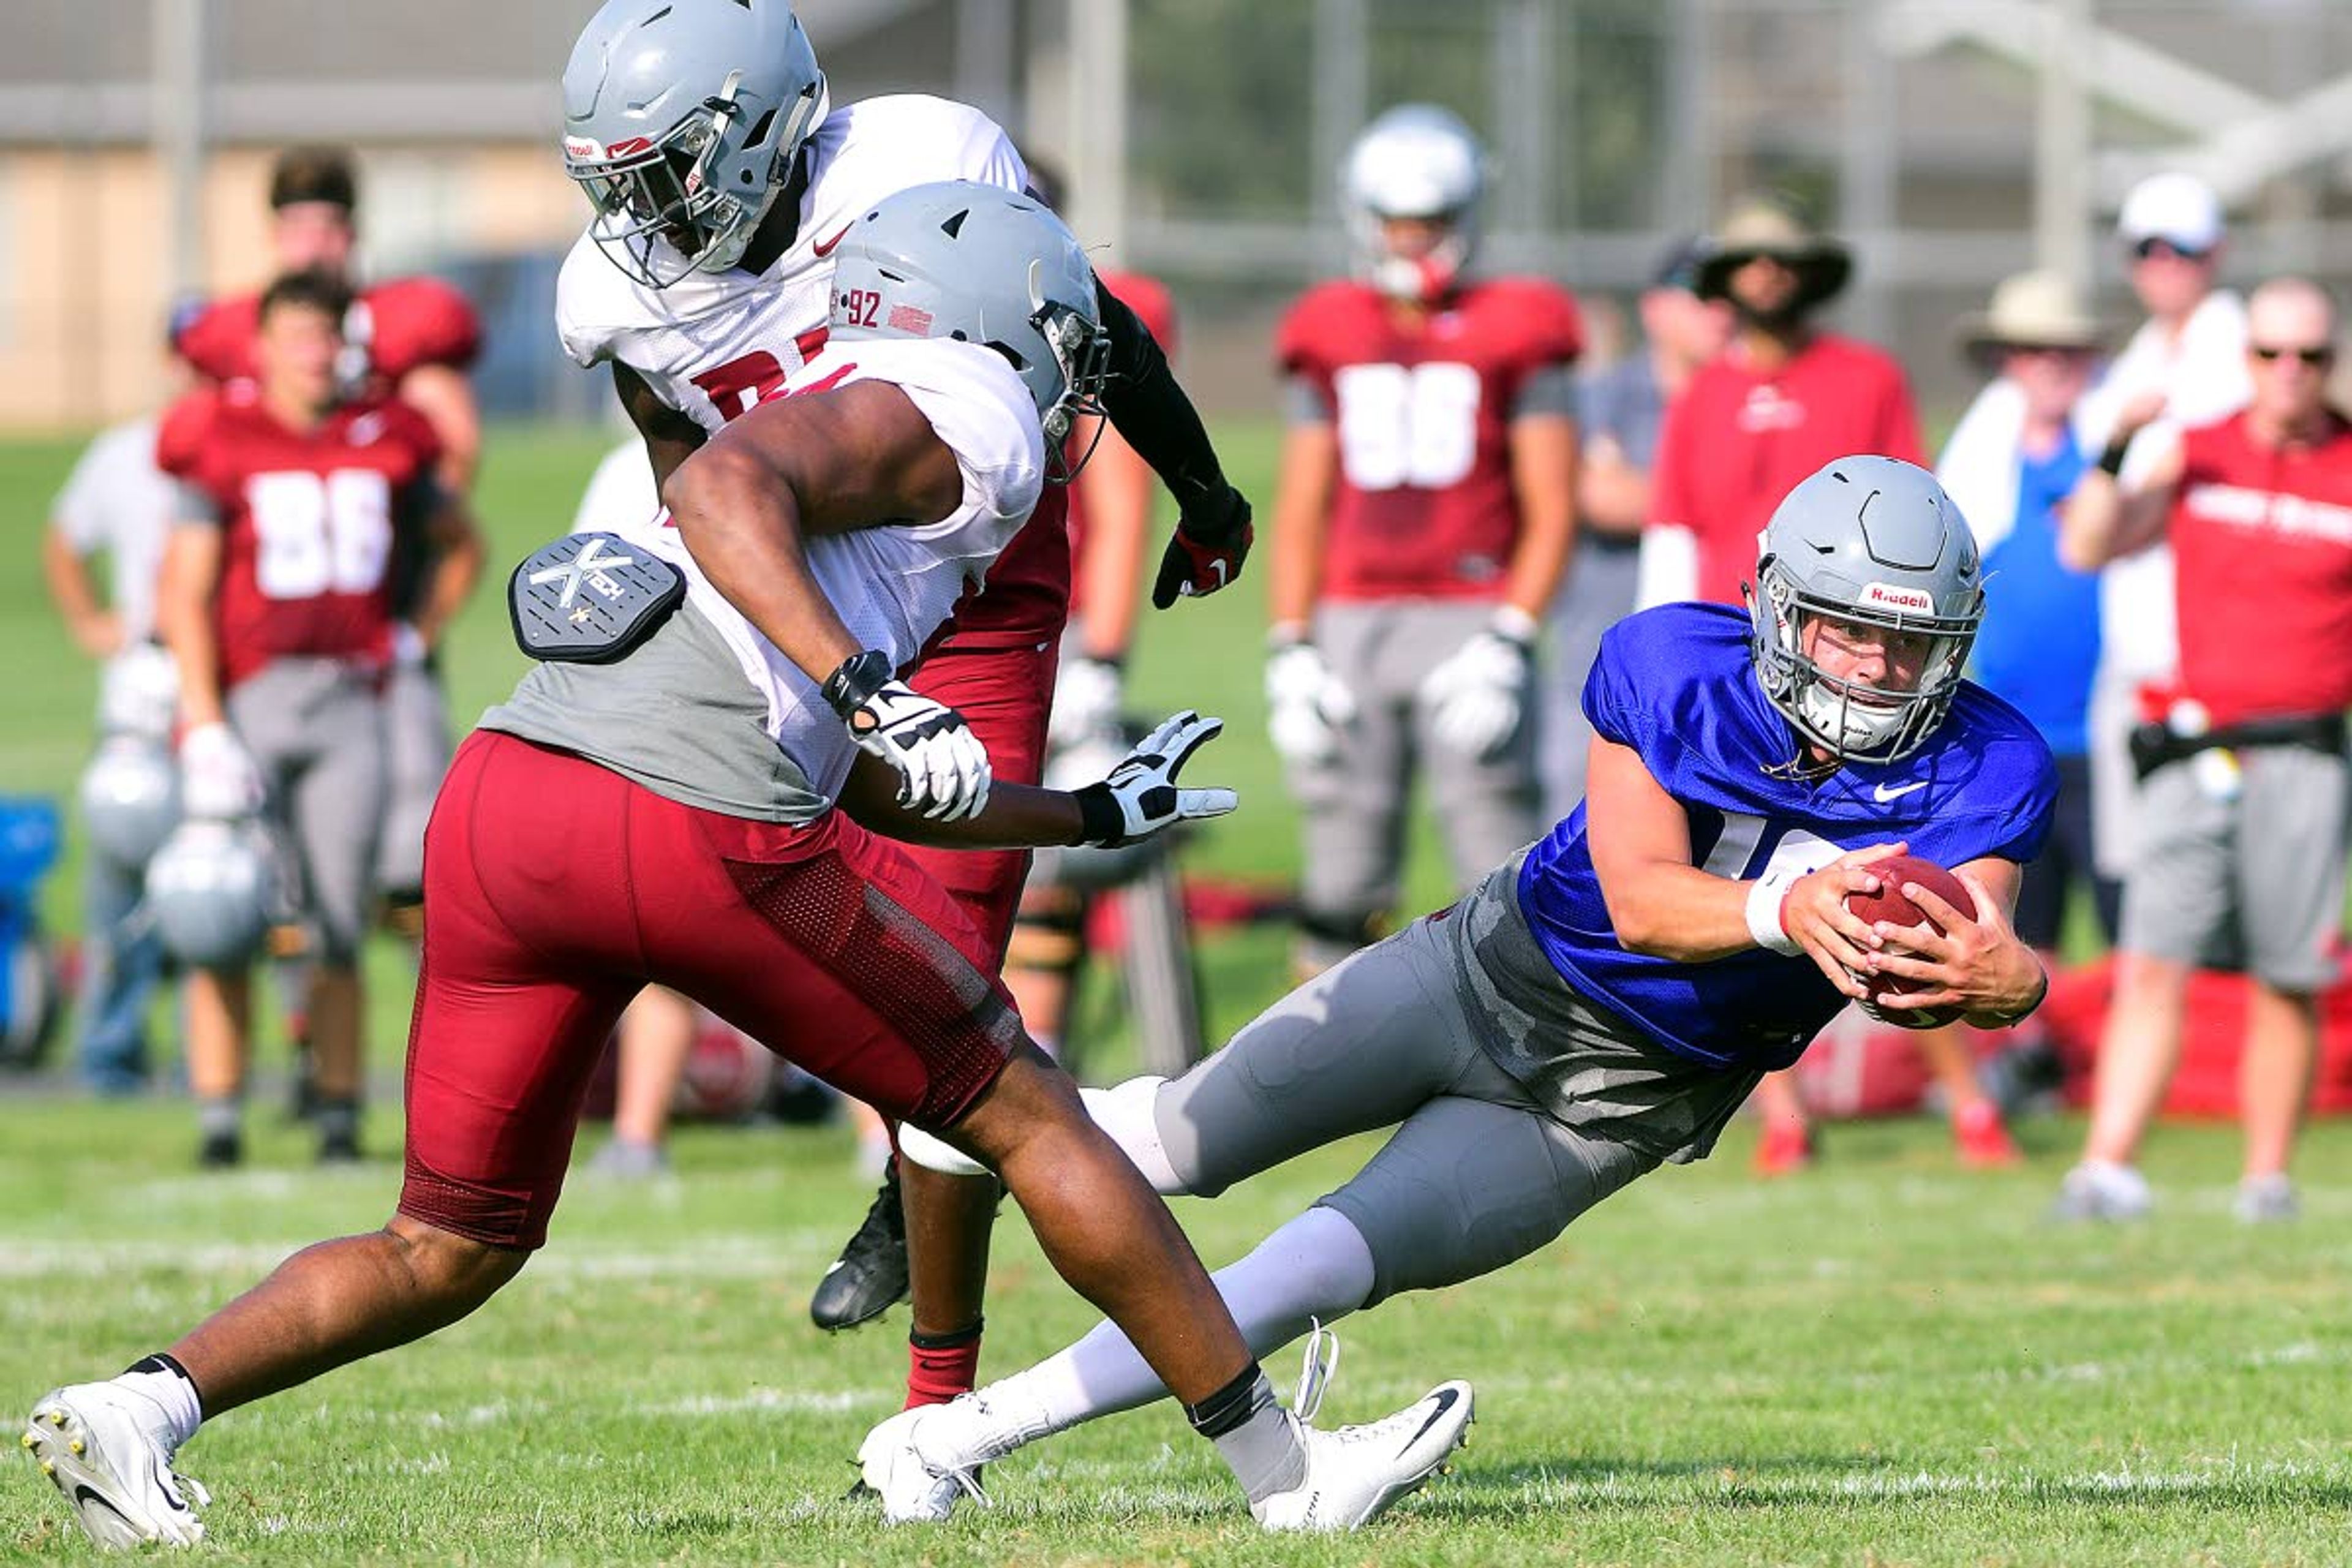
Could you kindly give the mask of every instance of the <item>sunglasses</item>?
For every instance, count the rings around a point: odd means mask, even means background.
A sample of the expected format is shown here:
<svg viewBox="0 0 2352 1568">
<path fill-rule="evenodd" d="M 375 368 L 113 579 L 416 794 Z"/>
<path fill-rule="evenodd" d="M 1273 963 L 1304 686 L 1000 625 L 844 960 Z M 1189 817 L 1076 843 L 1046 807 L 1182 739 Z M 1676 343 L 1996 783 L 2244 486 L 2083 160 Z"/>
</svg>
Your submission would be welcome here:
<svg viewBox="0 0 2352 1568">
<path fill-rule="evenodd" d="M 2288 358 L 2297 360 L 2305 366 L 2318 368 L 2329 365 L 2335 358 L 2335 349 L 2328 345 L 2290 347 L 2280 345 L 2249 345 L 2249 351 L 2255 359 L 2267 363 Z"/>
<path fill-rule="evenodd" d="M 2201 263 L 2210 258 L 2212 253 L 2210 248 L 2200 249 L 2185 247 L 2158 237 L 2149 237 L 2135 242 L 2130 249 L 2137 259 L 2146 260 L 2157 258 L 2170 258 L 2191 263 Z"/>
</svg>

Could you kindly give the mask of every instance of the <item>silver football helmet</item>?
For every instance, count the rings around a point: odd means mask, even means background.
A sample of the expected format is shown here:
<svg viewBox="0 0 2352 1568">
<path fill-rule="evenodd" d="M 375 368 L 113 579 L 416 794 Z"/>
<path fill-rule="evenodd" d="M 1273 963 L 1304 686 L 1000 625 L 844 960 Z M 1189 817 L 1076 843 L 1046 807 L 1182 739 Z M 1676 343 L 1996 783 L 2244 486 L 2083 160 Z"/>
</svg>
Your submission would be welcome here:
<svg viewBox="0 0 2352 1568">
<path fill-rule="evenodd" d="M 83 824 L 93 848 L 116 868 L 134 871 L 145 866 L 179 820 L 178 772 L 164 742 L 141 735 L 125 733 L 107 736 L 79 782 L 78 799 Z"/>
<path fill-rule="evenodd" d="M 1901 759 L 1923 745 L 1950 708 L 1984 610 L 1979 553 L 1968 522 L 1932 474 L 1911 464 L 1885 457 L 1859 456 L 1835 459 L 1795 487 L 1780 503 L 1760 535 L 1757 581 L 1749 598 L 1755 664 L 1766 695 L 1803 736 L 1845 760 L 1881 763 Z M 1917 685 L 1910 690 L 1841 680 L 1825 672 L 1806 649 L 1807 626 L 1822 618 L 1924 637 L 1927 642 Z"/>
<path fill-rule="evenodd" d="M 1053 479 L 1066 482 L 1085 461 L 1061 467 L 1059 449 L 1077 416 L 1101 413 L 1099 395 L 1108 370 L 1109 340 L 1102 326 L 1094 275 L 1083 250 L 1057 216 L 1030 198 L 983 184 L 959 180 L 915 186 L 888 196 L 856 222 L 837 247 L 828 333 L 837 340 L 885 337 L 949 339 L 983 343 L 1005 356 L 1029 390 L 1041 416 Z"/>
<path fill-rule="evenodd" d="M 790 180 L 796 153 L 828 112 L 826 80 L 788 0 L 608 0 L 580 33 L 563 76 L 565 168 L 597 209 L 591 234 L 616 267 L 646 287 L 665 289 L 695 269 L 720 273 L 738 264 L 757 226 Z"/>
<path fill-rule="evenodd" d="M 256 824 L 190 819 L 174 830 L 154 855 L 146 871 L 144 907 L 166 952 L 182 963 L 205 968 L 235 967 L 251 961 L 262 948 L 277 902 L 276 862 L 262 831 Z"/>
<path fill-rule="evenodd" d="M 1486 182 L 1486 156 L 1479 142 L 1459 117 L 1433 104 L 1407 104 L 1385 111 L 1360 134 L 1347 155 L 1343 174 L 1346 217 L 1368 281 L 1386 295 L 1425 303 L 1443 296 L 1466 269 L 1477 244 L 1477 206 Z M 1400 256 L 1390 247 L 1381 221 L 1392 218 L 1439 220 L 1448 231 L 1431 252 L 1418 257 Z"/>
</svg>

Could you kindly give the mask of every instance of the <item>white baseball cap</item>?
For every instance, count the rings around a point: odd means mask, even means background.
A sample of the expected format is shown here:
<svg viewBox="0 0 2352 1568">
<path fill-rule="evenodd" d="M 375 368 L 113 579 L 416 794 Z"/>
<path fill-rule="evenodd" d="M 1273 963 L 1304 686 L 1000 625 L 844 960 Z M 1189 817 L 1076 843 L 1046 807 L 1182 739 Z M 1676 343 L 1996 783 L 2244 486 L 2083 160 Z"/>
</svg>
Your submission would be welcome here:
<svg viewBox="0 0 2352 1568">
<path fill-rule="evenodd" d="M 2158 238 L 2181 250 L 2201 253 L 2214 248 L 2225 236 L 2226 226 L 2220 200 L 2210 186 L 2193 174 L 2177 171 L 2150 175 L 2133 187 L 2124 202 L 2117 224 L 2117 234 L 2127 245 Z"/>
</svg>

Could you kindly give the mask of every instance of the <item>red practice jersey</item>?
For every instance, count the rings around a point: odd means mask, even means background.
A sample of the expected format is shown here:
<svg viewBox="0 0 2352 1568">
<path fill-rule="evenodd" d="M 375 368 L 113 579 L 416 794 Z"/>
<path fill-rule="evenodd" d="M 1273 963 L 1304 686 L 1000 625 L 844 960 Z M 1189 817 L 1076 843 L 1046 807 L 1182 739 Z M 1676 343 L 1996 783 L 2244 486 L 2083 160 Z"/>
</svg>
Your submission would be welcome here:
<svg viewBox="0 0 2352 1568">
<path fill-rule="evenodd" d="M 1283 374 L 1309 390 L 1338 430 L 1339 471 L 1325 545 L 1320 594 L 1337 600 L 1499 597 L 1521 525 L 1509 460 L 1508 430 L 1532 382 L 1570 366 L 1583 347 L 1580 316 L 1569 292 L 1539 279 L 1506 278 L 1471 281 L 1418 325 L 1402 324 L 1389 300 L 1366 283 L 1336 280 L 1308 290 L 1277 330 L 1276 358 Z"/>
<path fill-rule="evenodd" d="M 414 409 L 386 396 L 344 405 L 310 433 L 294 431 L 259 405 L 249 382 L 193 393 L 167 412 L 157 439 L 157 466 L 205 499 L 223 532 L 221 573 L 213 605 L 222 685 L 230 687 L 282 657 L 323 657 L 382 663 L 390 657 L 390 580 L 394 551 L 414 548 L 441 447 L 429 425 Z"/>
<path fill-rule="evenodd" d="M 1780 370 L 1762 374 L 1730 353 L 1700 368 L 1664 416 L 1653 472 L 1651 521 L 1689 528 L 1696 539 L 1698 599 L 1738 605 L 1756 565 L 1759 533 L 1785 493 L 1836 457 L 1877 454 L 1918 464 L 1926 462 L 1913 399 L 1902 370 L 1888 354 L 1856 341 L 1823 334 L 1815 336 Z"/>
<path fill-rule="evenodd" d="M 1160 346 L 1163 353 L 1172 361 L 1177 352 L 1177 321 L 1172 300 L 1163 283 L 1145 276 L 1114 271 L 1097 272 L 1099 284 L 1131 310 Z M 1070 554 L 1074 563 L 1084 561 L 1086 523 L 1083 482 L 1066 487 L 1067 527 Z M 1076 614 L 1082 603 L 1076 579 L 1073 581 L 1071 613 Z M 1073 450 L 1069 455 L 1074 458 L 1083 455 Z"/>
<path fill-rule="evenodd" d="M 470 302 L 455 288 L 435 278 L 413 277 L 375 284 L 360 291 L 343 325 L 349 344 L 365 358 L 365 377 L 373 391 L 389 389 L 414 369 L 436 363 L 465 370 L 478 358 L 483 342 L 479 320 Z M 202 377 L 217 382 L 249 380 L 257 374 L 253 344 L 258 323 L 257 292 L 215 300 L 178 332 L 173 347 Z"/>
<path fill-rule="evenodd" d="M 2327 435 L 2316 445 L 2269 449 L 2254 443 L 2243 413 L 2186 432 L 2182 439 L 2182 473 L 2168 529 L 2175 561 L 2181 689 L 2202 703 L 2219 726 L 2256 719 L 2328 714 L 2352 708 L 2352 426 L 2331 415 Z"/>
</svg>

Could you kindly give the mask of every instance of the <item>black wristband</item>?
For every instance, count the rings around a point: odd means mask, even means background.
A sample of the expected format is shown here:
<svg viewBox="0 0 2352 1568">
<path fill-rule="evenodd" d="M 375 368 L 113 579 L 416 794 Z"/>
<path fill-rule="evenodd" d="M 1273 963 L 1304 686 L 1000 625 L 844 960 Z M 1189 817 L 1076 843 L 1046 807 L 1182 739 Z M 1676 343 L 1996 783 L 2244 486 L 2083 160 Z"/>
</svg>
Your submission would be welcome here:
<svg viewBox="0 0 2352 1568">
<path fill-rule="evenodd" d="M 2121 437 L 2109 442 L 2103 450 L 2095 467 L 2112 478 L 2119 478 L 2131 443 L 2129 437 Z"/>
<path fill-rule="evenodd" d="M 893 679 L 893 669 L 887 656 L 879 650 L 868 649 L 846 658 L 822 685 L 822 695 L 844 722 Z"/>
<path fill-rule="evenodd" d="M 1082 844 L 1103 847 L 1113 846 L 1124 837 L 1126 826 L 1125 816 L 1106 783 L 1096 782 L 1071 792 L 1080 813 Z"/>
</svg>

